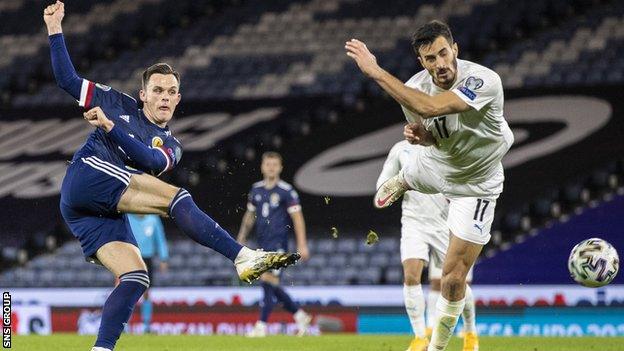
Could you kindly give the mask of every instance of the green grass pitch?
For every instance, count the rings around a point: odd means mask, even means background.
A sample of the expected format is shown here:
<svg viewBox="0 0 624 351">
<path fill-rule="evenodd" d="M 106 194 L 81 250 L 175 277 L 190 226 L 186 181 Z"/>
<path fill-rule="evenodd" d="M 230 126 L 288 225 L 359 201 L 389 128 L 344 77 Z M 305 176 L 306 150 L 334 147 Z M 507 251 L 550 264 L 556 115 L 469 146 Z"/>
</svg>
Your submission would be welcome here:
<svg viewBox="0 0 624 351">
<path fill-rule="evenodd" d="M 279 351 L 309 351 L 324 350 L 349 351 L 353 350 L 364 351 L 402 351 L 406 349 L 411 337 L 403 335 L 328 335 L 299 338 L 288 336 L 274 336 L 258 339 L 251 339 L 239 336 L 163 336 L 149 335 L 145 336 L 123 335 L 115 350 L 122 351 L 227 351 L 258 351 L 262 350 Z M 624 337 L 612 338 L 578 337 L 563 338 L 529 337 L 480 337 L 480 351 L 592 351 L 616 351 L 624 350 Z M 42 351 L 89 351 L 95 339 L 95 336 L 81 336 L 69 334 L 57 334 L 49 336 L 14 336 L 12 350 Z M 455 337 L 447 349 L 451 351 L 461 350 L 461 339 Z"/>
</svg>

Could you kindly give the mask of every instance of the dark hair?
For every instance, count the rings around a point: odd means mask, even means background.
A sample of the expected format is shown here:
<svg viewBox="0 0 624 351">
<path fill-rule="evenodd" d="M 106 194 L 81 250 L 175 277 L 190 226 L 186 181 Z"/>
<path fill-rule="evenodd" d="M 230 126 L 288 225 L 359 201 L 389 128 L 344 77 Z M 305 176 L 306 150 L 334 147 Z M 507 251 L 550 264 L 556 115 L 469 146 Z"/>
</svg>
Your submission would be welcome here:
<svg viewBox="0 0 624 351">
<path fill-rule="evenodd" d="M 272 151 L 267 151 L 262 154 L 262 160 L 263 160 L 267 158 L 274 158 L 279 159 L 281 163 L 283 163 L 283 159 L 281 155 L 279 153 Z"/>
<path fill-rule="evenodd" d="M 412 38 L 412 46 L 417 55 L 420 55 L 419 50 L 422 46 L 431 44 L 440 36 L 444 37 L 448 42 L 449 44 L 453 45 L 453 37 L 449 26 L 445 23 L 438 20 L 434 20 L 429 22 L 417 29 Z"/>
<path fill-rule="evenodd" d="M 154 74 L 162 74 L 166 75 L 170 74 L 174 75 L 179 85 L 180 83 L 180 76 L 179 72 L 175 71 L 169 64 L 165 63 L 156 63 L 145 70 L 142 75 L 142 87 L 145 88 L 148 82 L 150 77 Z"/>
</svg>

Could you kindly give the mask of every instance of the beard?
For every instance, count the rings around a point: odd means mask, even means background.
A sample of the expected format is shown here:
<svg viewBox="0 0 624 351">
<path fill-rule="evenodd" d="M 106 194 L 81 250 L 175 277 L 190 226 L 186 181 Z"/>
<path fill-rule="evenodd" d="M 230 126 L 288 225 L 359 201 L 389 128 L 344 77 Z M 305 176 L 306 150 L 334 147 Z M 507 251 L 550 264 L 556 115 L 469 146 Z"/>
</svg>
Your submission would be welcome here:
<svg viewBox="0 0 624 351">
<path fill-rule="evenodd" d="M 452 69 L 449 68 L 445 69 L 444 73 L 445 77 L 444 76 L 444 81 L 440 81 L 438 77 L 438 72 L 434 72 L 433 76 L 433 80 L 435 84 L 444 89 L 449 89 L 455 81 L 457 76 L 457 68 L 458 64 L 457 61 L 457 57 L 454 57 L 451 65 Z"/>
</svg>

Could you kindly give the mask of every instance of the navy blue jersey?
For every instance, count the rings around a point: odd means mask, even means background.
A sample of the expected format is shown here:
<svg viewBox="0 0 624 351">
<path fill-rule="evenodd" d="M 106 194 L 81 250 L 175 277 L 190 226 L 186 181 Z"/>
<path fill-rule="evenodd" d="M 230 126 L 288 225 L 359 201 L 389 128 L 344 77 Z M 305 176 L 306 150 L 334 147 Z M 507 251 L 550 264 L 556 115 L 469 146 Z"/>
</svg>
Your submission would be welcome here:
<svg viewBox="0 0 624 351">
<path fill-rule="evenodd" d="M 248 210 L 256 212 L 255 231 L 258 244 L 263 249 L 268 250 L 287 249 L 288 236 L 293 233 L 293 223 L 289 214 L 301 210 L 298 194 L 291 185 L 283 181 L 279 181 L 275 187 L 267 189 L 263 180 L 253 185 L 248 197 Z"/>
<path fill-rule="evenodd" d="M 173 137 L 168 127 L 162 128 L 148 120 L 138 105 L 136 100 L 130 96 L 104 85 L 93 83 L 83 78 L 80 96 L 79 104 L 87 109 L 98 106 L 102 109 L 107 117 L 115 123 L 115 128 L 121 128 L 124 133 L 150 147 L 162 151 L 168 163 L 163 172 L 171 169 L 179 162 L 182 152 L 181 145 L 177 139 Z M 149 173 L 153 173 L 152 169 L 143 169 L 130 158 L 119 145 L 112 140 L 103 129 L 97 128 L 90 135 L 85 143 L 74 155 L 73 160 L 94 156 L 102 160 L 121 166 L 128 166 Z"/>
</svg>

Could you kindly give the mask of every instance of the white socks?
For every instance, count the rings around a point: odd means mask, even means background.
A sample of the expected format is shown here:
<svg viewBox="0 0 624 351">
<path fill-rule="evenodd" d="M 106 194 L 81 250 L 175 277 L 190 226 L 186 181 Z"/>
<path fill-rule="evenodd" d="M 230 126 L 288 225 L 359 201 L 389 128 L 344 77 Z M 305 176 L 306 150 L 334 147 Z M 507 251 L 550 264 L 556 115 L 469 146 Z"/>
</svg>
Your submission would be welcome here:
<svg viewBox="0 0 624 351">
<path fill-rule="evenodd" d="M 426 323 L 427 327 L 431 328 L 435 327 L 437 312 L 436 307 L 437 301 L 440 295 L 440 291 L 435 291 L 430 289 L 427 295 L 426 312 Z"/>
<path fill-rule="evenodd" d="M 462 316 L 464 327 L 464 332 L 469 332 L 476 333 L 475 302 L 472 290 L 469 285 L 466 285 L 464 310 L 462 312 Z M 437 313 L 436 305 L 440 292 L 438 291 L 430 290 L 427 295 L 426 310 L 426 326 L 430 328 L 434 328 L 436 321 L 436 311 Z"/>
<path fill-rule="evenodd" d="M 464 307 L 464 299 L 452 302 L 447 300 L 442 295 L 438 299 L 436 307 L 437 307 L 438 318 L 433 330 L 432 338 L 427 351 L 434 351 L 445 350 L 452 335 L 460 315 Z"/>
<path fill-rule="evenodd" d="M 407 314 L 409 318 L 415 336 L 423 338 L 425 337 L 425 317 L 424 319 L 425 301 L 421 284 L 417 285 L 404 285 L 403 291 L 404 295 L 404 301 Z"/>
<path fill-rule="evenodd" d="M 476 333 L 475 307 L 475 303 L 473 294 L 471 289 L 469 285 L 466 285 L 465 296 L 464 301 L 465 299 L 465 305 L 462 313 L 462 317 L 464 325 L 464 332 Z"/>
</svg>

